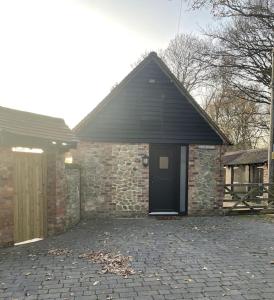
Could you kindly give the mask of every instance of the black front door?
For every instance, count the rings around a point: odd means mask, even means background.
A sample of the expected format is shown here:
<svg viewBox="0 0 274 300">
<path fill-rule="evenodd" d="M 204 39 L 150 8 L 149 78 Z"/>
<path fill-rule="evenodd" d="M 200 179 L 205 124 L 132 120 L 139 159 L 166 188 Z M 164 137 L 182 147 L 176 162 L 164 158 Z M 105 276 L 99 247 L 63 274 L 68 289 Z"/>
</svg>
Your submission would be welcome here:
<svg viewBox="0 0 274 300">
<path fill-rule="evenodd" d="M 151 144 L 150 147 L 150 206 L 149 208 L 150 212 L 179 212 L 180 192 L 180 145 L 164 144 Z"/>
</svg>

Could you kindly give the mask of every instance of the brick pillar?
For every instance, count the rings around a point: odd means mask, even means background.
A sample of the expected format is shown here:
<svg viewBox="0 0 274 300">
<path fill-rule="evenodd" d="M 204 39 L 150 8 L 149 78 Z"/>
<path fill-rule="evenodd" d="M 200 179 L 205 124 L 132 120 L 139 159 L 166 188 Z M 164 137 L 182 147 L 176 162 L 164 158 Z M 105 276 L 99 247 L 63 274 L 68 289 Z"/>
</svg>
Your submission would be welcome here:
<svg viewBox="0 0 274 300">
<path fill-rule="evenodd" d="M 13 154 L 9 148 L 0 148 L 0 158 L 1 156 L 0 163 L 0 246 L 6 246 L 14 244 L 14 217 L 13 213 L 14 207 L 14 191 L 15 191 L 13 183 L 13 179 L 14 167 L 12 158 Z"/>
<path fill-rule="evenodd" d="M 48 209 L 47 213 L 48 229 L 48 234 L 51 235 L 60 232 L 64 231 L 65 225 L 65 212 L 66 190 L 65 168 L 64 159 L 64 155 L 59 154 L 55 153 L 47 154 L 47 205 Z"/>
<path fill-rule="evenodd" d="M 268 183 L 269 179 L 268 178 L 268 163 L 266 163 L 268 162 L 264 163 L 263 170 L 263 183 Z"/>
<path fill-rule="evenodd" d="M 194 145 L 189 145 L 189 157 L 188 180 L 188 215 L 217 214 L 222 212 L 222 208 L 224 195 L 224 175 L 223 161 L 224 147 L 220 146 Z"/>
</svg>

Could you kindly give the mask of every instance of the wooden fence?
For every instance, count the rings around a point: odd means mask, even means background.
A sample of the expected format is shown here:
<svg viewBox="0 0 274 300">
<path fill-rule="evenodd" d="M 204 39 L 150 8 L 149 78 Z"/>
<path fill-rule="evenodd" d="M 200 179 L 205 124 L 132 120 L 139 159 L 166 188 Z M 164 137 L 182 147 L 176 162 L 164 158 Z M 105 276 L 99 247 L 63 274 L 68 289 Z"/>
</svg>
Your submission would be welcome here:
<svg viewBox="0 0 274 300">
<path fill-rule="evenodd" d="M 247 183 L 243 184 L 224 184 L 225 196 L 223 201 L 223 205 L 224 211 L 228 214 L 234 212 L 252 212 L 269 213 L 274 211 L 274 184 L 262 183 Z"/>
</svg>

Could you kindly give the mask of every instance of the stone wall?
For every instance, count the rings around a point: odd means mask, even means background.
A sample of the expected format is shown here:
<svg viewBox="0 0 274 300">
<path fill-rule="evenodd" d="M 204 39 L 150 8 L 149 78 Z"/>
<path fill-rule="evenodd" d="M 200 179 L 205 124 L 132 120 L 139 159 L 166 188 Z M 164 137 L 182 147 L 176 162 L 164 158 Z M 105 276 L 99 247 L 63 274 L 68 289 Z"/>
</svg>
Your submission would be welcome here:
<svg viewBox="0 0 274 300">
<path fill-rule="evenodd" d="M 74 164 L 67 164 L 65 169 L 66 183 L 66 189 L 67 187 L 66 196 L 65 221 L 65 225 L 66 229 L 67 229 L 77 224 L 80 220 L 80 170 L 79 166 L 78 166 Z"/>
<path fill-rule="evenodd" d="M 82 215 L 87 216 L 100 214 L 126 216 L 148 214 L 149 185 L 149 168 L 142 165 L 142 155 L 149 155 L 149 144 L 123 144 L 101 143 L 94 143 L 82 141 L 78 146 L 78 150 L 73 152 L 74 162 L 81 164 L 81 199 Z"/>
<path fill-rule="evenodd" d="M 12 153 L 9 148 L 0 148 L 0 246 L 7 246 L 13 244 L 14 220 L 13 212 L 14 200 L 13 172 L 13 164 Z"/>
<path fill-rule="evenodd" d="M 81 164 L 81 191 L 82 215 L 85 217 L 102 214 L 123 216 L 148 214 L 149 194 L 149 168 L 142 165 L 142 155 L 149 155 L 149 145 L 145 144 L 123 144 L 101 143 L 82 141 L 78 146 L 77 150 L 73 152 L 74 162 Z M 188 215 L 214 214 L 222 212 L 223 190 L 222 184 L 224 183 L 224 171 L 222 163 L 222 157 L 224 153 L 224 147 L 218 146 L 207 146 L 189 145 L 188 191 Z"/>
<path fill-rule="evenodd" d="M 189 152 L 188 189 L 188 215 L 218 214 L 222 212 L 222 208 L 224 193 L 224 188 L 220 185 L 224 184 L 224 170 L 222 160 L 223 155 L 225 150 L 223 146 L 207 146 L 189 145 Z"/>
</svg>

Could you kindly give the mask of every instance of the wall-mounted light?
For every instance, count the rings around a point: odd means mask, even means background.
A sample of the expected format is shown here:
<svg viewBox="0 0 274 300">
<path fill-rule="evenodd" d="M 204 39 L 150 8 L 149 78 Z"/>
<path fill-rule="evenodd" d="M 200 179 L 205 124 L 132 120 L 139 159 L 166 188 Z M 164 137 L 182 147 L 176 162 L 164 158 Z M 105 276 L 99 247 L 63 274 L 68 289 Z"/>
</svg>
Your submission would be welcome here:
<svg viewBox="0 0 274 300">
<path fill-rule="evenodd" d="M 149 163 L 149 156 L 145 154 L 145 155 L 142 156 L 142 163 L 144 167 L 147 167 Z"/>
</svg>

